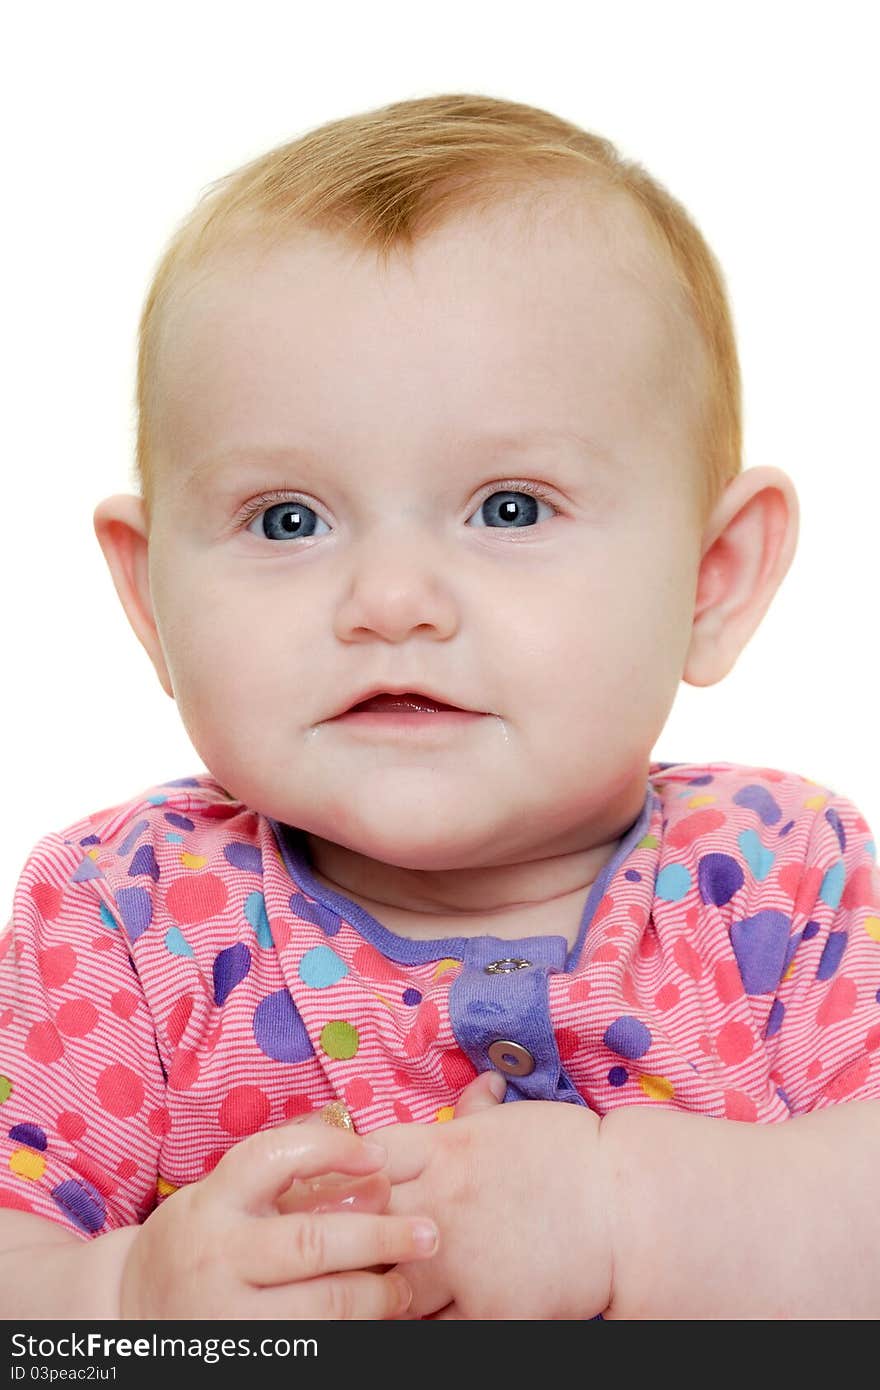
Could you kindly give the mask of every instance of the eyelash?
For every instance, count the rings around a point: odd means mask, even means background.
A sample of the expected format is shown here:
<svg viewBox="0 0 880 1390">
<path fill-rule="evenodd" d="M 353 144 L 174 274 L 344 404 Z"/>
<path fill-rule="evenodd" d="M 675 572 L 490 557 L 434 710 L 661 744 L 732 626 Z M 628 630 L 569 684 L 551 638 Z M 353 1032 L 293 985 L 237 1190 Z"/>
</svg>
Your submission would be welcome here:
<svg viewBox="0 0 880 1390">
<path fill-rule="evenodd" d="M 242 508 L 233 520 L 232 529 L 237 530 L 244 527 L 265 509 L 274 504 L 285 502 L 300 502 L 311 508 L 312 504 L 288 491 L 278 490 L 262 494 L 249 502 Z M 478 503 L 478 507 L 496 492 L 522 492 L 532 496 L 558 511 L 558 508 L 547 490 L 536 484 L 508 480 L 490 485 Z M 505 528 L 486 528 L 504 530 Z"/>
</svg>

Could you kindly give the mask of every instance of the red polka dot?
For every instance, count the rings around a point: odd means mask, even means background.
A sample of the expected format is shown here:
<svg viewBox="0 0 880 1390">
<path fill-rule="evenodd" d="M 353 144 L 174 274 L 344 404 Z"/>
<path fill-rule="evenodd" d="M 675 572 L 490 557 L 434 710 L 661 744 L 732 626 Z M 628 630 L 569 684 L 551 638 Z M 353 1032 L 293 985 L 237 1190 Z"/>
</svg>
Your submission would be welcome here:
<svg viewBox="0 0 880 1390">
<path fill-rule="evenodd" d="M 620 924 L 615 923 L 608 926 L 606 930 L 606 938 L 619 938 L 625 934 L 625 928 Z"/>
<path fill-rule="evenodd" d="M 130 1157 L 125 1157 L 118 1162 L 116 1170 L 118 1176 L 124 1181 L 134 1177 L 137 1172 L 137 1164 Z"/>
<path fill-rule="evenodd" d="M 708 834 L 724 825 L 726 820 L 725 814 L 717 809 L 706 808 L 695 812 L 687 816 L 667 831 L 667 844 L 673 848 L 681 848 L 689 846 L 700 836 Z"/>
<path fill-rule="evenodd" d="M 291 924 L 285 919 L 270 919 L 270 929 L 272 937 L 278 950 L 284 949 L 289 943 L 291 932 Z"/>
<path fill-rule="evenodd" d="M 805 1074 L 807 1080 L 812 1080 L 818 1077 L 823 1072 L 823 1064 L 817 1059 L 813 1059 L 807 1068 Z"/>
<path fill-rule="evenodd" d="M 168 1016 L 166 1027 L 168 1039 L 173 1047 L 178 1045 L 191 1015 L 194 1000 L 192 994 L 183 994 L 176 1000 Z"/>
<path fill-rule="evenodd" d="M 25 1044 L 25 1052 L 33 1060 L 48 1064 L 58 1060 L 63 1054 L 64 1049 L 56 1025 L 50 1019 L 31 1025 Z"/>
<path fill-rule="evenodd" d="M 179 1048 L 175 1053 L 170 1066 L 168 1077 L 168 1084 L 173 1090 L 183 1091 L 190 1090 L 197 1080 L 199 1073 L 199 1065 L 197 1053 L 193 1050 Z"/>
<path fill-rule="evenodd" d="M 214 1169 L 224 1155 L 225 1150 L 220 1147 L 209 1152 L 204 1158 L 202 1165 L 202 1171 L 205 1176 Z"/>
<path fill-rule="evenodd" d="M 138 1008 L 139 1002 L 138 996 L 128 989 L 122 988 L 114 992 L 110 999 L 111 1008 L 115 1015 L 124 1020 L 128 1020 Z"/>
<path fill-rule="evenodd" d="M 210 872 L 181 877 L 173 881 L 167 889 L 165 901 L 168 912 L 177 924 L 186 925 L 205 922 L 216 916 L 226 907 L 228 896 L 226 887 L 222 879 Z"/>
<path fill-rule="evenodd" d="M 135 1072 L 122 1064 L 112 1064 L 103 1070 L 97 1078 L 96 1087 L 97 1096 L 102 1108 L 110 1114 L 120 1118 L 126 1118 L 138 1113 L 144 1100 L 144 1089 L 143 1084 Z"/>
<path fill-rule="evenodd" d="M 399 1101 L 394 1101 L 393 1106 L 394 1113 L 399 1123 L 408 1123 L 412 1122 L 412 1113 L 406 1105 Z"/>
<path fill-rule="evenodd" d="M 754 1035 L 752 1030 L 745 1024 L 735 1021 L 731 1021 L 724 1025 L 718 1035 L 716 1041 L 717 1053 L 722 1062 L 728 1065 L 736 1064 L 742 1061 L 752 1053 L 754 1046 Z"/>
<path fill-rule="evenodd" d="M 477 1071 L 467 1056 L 460 1049 L 456 1048 L 443 1053 L 441 1060 L 441 1068 L 445 1083 L 451 1091 L 458 1093 L 466 1087 L 477 1076 Z"/>
<path fill-rule="evenodd" d="M 865 1044 L 866 1051 L 870 1052 L 876 1050 L 880 1045 L 880 1025 L 875 1025 L 868 1033 L 866 1037 Z"/>
<path fill-rule="evenodd" d="M 221 1021 L 211 1030 L 205 1035 L 205 1048 L 208 1053 L 212 1052 L 216 1047 L 222 1035 L 223 1025 Z"/>
<path fill-rule="evenodd" d="M 156 1136 L 162 1136 L 168 1133 L 171 1129 L 171 1118 L 169 1110 L 165 1107 L 159 1107 L 150 1112 L 148 1119 L 148 1125 L 152 1134 Z"/>
<path fill-rule="evenodd" d="M 825 1027 L 849 1018 L 855 1007 L 857 990 L 854 981 L 848 977 L 839 977 L 834 980 L 816 1014 L 816 1022 L 819 1027 Z"/>
<path fill-rule="evenodd" d="M 722 1003 L 730 1003 L 740 998 L 744 993 L 742 978 L 736 961 L 720 961 L 715 967 L 714 976 L 714 983 L 717 996 Z"/>
<path fill-rule="evenodd" d="M 395 981 L 405 977 L 405 972 L 399 967 L 387 959 L 377 950 L 369 944 L 363 944 L 356 949 L 351 963 L 358 973 L 372 980 L 383 982 Z"/>
<path fill-rule="evenodd" d="M 6 1008 L 0 1015 L 0 1028 L 6 1028 L 12 1023 L 14 1015 L 12 1008 Z"/>
<path fill-rule="evenodd" d="M 573 1003 L 582 1002 L 589 997 L 591 987 L 589 979 L 577 979 L 570 987 L 568 993 L 569 1001 Z"/>
<path fill-rule="evenodd" d="M 595 950 L 590 958 L 592 962 L 610 962 L 618 959 L 619 955 L 619 949 L 611 943 L 606 942 L 602 944 Z"/>
<path fill-rule="evenodd" d="M 400 1069 L 395 1069 L 392 1074 L 394 1085 L 399 1089 L 408 1090 L 412 1084 L 409 1074 Z"/>
<path fill-rule="evenodd" d="M 90 1001 L 85 999 L 80 999 L 67 1002 L 61 1006 L 56 1015 L 56 1022 L 59 1030 L 67 1036 L 80 1037 L 86 1036 L 97 1024 L 99 1017 L 98 1011 Z"/>
<path fill-rule="evenodd" d="M 707 1035 L 702 1035 L 698 1040 L 698 1045 L 700 1049 L 704 1054 L 709 1055 L 713 1054 L 713 1046 L 711 1038 Z"/>
<path fill-rule="evenodd" d="M 870 1071 L 871 1060 L 869 1056 L 862 1056 L 848 1066 L 834 1077 L 826 1086 L 824 1092 L 825 1097 L 835 1102 L 849 1095 L 863 1085 L 867 1079 Z"/>
<path fill-rule="evenodd" d="M 621 993 L 623 998 L 626 1003 L 633 1007 L 639 1007 L 639 1001 L 633 978 L 629 971 L 624 971 L 621 981 Z"/>
<path fill-rule="evenodd" d="M 610 894 L 606 893 L 601 900 L 595 911 L 589 928 L 592 930 L 612 911 L 614 904 L 613 898 Z"/>
<path fill-rule="evenodd" d="M 13 940 L 11 930 L 0 936 L 0 960 L 1 962 L 12 945 Z"/>
<path fill-rule="evenodd" d="M 292 1119 L 312 1111 L 312 1103 L 308 1096 L 301 1094 L 288 1097 L 284 1104 L 284 1115 L 286 1119 Z"/>
<path fill-rule="evenodd" d="M 47 921 L 51 921 L 56 918 L 60 910 L 63 893 L 62 889 L 46 883 L 37 883 L 31 889 L 31 897 L 42 917 Z"/>
<path fill-rule="evenodd" d="M 117 1185 L 104 1168 L 90 1157 L 77 1151 L 75 1152 L 71 1161 L 72 1167 L 98 1190 L 103 1196 L 111 1196 L 117 1189 Z"/>
<path fill-rule="evenodd" d="M 853 911 L 861 907 L 874 905 L 873 890 L 873 878 L 874 868 L 873 864 L 862 863 L 847 878 L 841 898 L 841 907 L 848 911 Z"/>
<path fill-rule="evenodd" d="M 580 1035 L 572 1028 L 561 1028 L 556 1035 L 557 1048 L 561 1060 L 565 1063 L 577 1052 L 581 1044 Z"/>
<path fill-rule="evenodd" d="M 229 1091 L 220 1108 L 218 1116 L 220 1127 L 227 1133 L 240 1136 L 256 1132 L 267 1122 L 271 1108 L 269 1098 L 261 1088 L 251 1085 L 240 1085 Z"/>
<path fill-rule="evenodd" d="M 638 952 L 641 957 L 646 959 L 652 957 L 656 952 L 658 948 L 658 942 L 655 930 L 649 929 L 642 936 L 639 941 Z"/>
<path fill-rule="evenodd" d="M 65 984 L 76 968 L 77 960 L 76 953 L 68 943 L 43 949 L 37 953 L 38 968 L 44 983 L 49 989 Z"/>
<path fill-rule="evenodd" d="M 93 939 L 91 943 L 93 949 L 97 952 L 110 952 L 114 950 L 114 937 L 110 934 L 106 934 L 98 938 Z"/>
<path fill-rule="evenodd" d="M 439 1012 L 436 1005 L 430 1000 L 423 1000 L 417 1011 L 415 1024 L 404 1039 L 404 1048 L 408 1056 L 413 1057 L 422 1055 L 426 1051 L 430 1044 L 436 1040 L 439 1030 Z"/>
<path fill-rule="evenodd" d="M 684 935 L 680 936 L 676 941 L 673 948 L 673 956 L 680 969 L 695 981 L 699 981 L 703 971 L 703 964 L 699 955 Z"/>
<path fill-rule="evenodd" d="M 678 988 L 675 984 L 668 982 L 662 986 L 655 995 L 655 1004 L 658 1009 L 664 1012 L 671 1008 L 675 1007 L 680 1001 L 680 992 Z"/>
<path fill-rule="evenodd" d="M 356 1077 L 345 1088 L 344 1093 L 346 1106 L 355 1109 L 365 1107 L 371 1104 L 373 1097 L 373 1089 L 371 1085 L 365 1078 Z"/>
<path fill-rule="evenodd" d="M 724 1101 L 725 1117 L 731 1120 L 753 1122 L 757 1122 L 757 1108 L 752 1098 L 742 1092 L 735 1090 L 725 1090 L 724 1095 Z"/>
<path fill-rule="evenodd" d="M 30 1203 L 11 1188 L 0 1186 L 0 1208 L 14 1209 L 33 1213 L 34 1209 Z"/>
<path fill-rule="evenodd" d="M 67 1111 L 58 1116 L 56 1123 L 60 1136 L 70 1142 L 77 1142 L 85 1132 L 87 1127 L 86 1122 L 82 1115 L 76 1112 Z"/>
</svg>

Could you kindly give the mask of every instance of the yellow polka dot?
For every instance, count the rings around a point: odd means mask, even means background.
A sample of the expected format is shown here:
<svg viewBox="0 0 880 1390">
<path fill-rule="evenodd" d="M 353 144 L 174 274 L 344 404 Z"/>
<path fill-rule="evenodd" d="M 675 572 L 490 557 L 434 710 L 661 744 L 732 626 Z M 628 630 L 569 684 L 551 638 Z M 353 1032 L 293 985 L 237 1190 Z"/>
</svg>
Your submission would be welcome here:
<svg viewBox="0 0 880 1390">
<path fill-rule="evenodd" d="M 796 962 L 794 957 L 793 957 L 785 973 L 781 978 L 781 983 L 785 982 L 793 975 Z"/>
<path fill-rule="evenodd" d="M 716 803 L 717 797 L 711 794 L 703 794 L 701 795 L 695 795 L 687 800 L 686 804 L 689 809 L 697 808 L 704 805 Z"/>
<path fill-rule="evenodd" d="M 444 1106 L 439 1109 L 436 1116 L 436 1121 L 441 1123 L 451 1120 L 454 1116 L 454 1106 Z"/>
<path fill-rule="evenodd" d="M 448 958 L 439 962 L 435 968 L 433 979 L 436 980 L 443 974 L 450 970 L 459 966 L 461 962 L 455 959 Z"/>
<path fill-rule="evenodd" d="M 13 1152 L 9 1159 L 9 1168 L 16 1175 L 31 1180 L 39 1180 L 43 1175 L 46 1165 L 44 1157 L 39 1153 L 27 1148 L 20 1148 Z"/>
<path fill-rule="evenodd" d="M 865 919 L 863 924 L 866 931 L 873 940 L 880 942 L 880 917 L 874 916 L 870 916 Z"/>
<path fill-rule="evenodd" d="M 207 857 L 201 856 L 186 852 L 180 854 L 180 862 L 185 868 L 194 869 L 199 869 L 205 866 L 207 862 Z"/>
<path fill-rule="evenodd" d="M 178 1190 L 178 1186 L 165 1179 L 159 1174 L 157 1181 L 156 1191 L 158 1197 L 165 1197 Z"/>
<path fill-rule="evenodd" d="M 805 802 L 805 807 L 808 809 L 819 810 L 826 804 L 827 797 L 823 795 L 808 798 Z"/>
<path fill-rule="evenodd" d="M 96 861 L 98 857 L 99 851 L 99 847 L 95 846 L 96 847 L 91 848 L 86 851 L 87 855 Z"/>
<path fill-rule="evenodd" d="M 661 1076 L 643 1075 L 639 1077 L 639 1084 L 645 1095 L 651 1099 L 666 1100 L 673 1098 L 674 1093 L 674 1085 L 667 1079 Z"/>
<path fill-rule="evenodd" d="M 377 993 L 374 997 L 380 1002 L 388 1008 L 391 1009 L 391 1005 L 389 1001 L 382 996 Z"/>
</svg>

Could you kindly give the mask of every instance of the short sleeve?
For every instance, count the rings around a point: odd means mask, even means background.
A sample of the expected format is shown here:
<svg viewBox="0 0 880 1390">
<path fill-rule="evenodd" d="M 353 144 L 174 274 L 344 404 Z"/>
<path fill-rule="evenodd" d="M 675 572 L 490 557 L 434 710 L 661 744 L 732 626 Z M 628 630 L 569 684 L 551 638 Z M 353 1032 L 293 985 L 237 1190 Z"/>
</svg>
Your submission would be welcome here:
<svg viewBox="0 0 880 1390">
<path fill-rule="evenodd" d="M 768 1015 L 764 1037 L 774 1079 L 793 1116 L 860 1099 L 880 1099 L 880 875 L 872 830 L 853 802 L 833 794 L 818 815 L 796 897 L 786 967 Z"/>
<path fill-rule="evenodd" d="M 153 1023 L 118 913 L 112 912 L 96 888 L 94 863 L 83 846 L 54 833 L 42 839 L 29 856 L 15 888 L 12 917 L 0 938 L 0 1206 L 33 1212 L 85 1238 L 143 1221 L 155 1205 L 160 1141 L 166 1126 L 165 1081 Z"/>
</svg>

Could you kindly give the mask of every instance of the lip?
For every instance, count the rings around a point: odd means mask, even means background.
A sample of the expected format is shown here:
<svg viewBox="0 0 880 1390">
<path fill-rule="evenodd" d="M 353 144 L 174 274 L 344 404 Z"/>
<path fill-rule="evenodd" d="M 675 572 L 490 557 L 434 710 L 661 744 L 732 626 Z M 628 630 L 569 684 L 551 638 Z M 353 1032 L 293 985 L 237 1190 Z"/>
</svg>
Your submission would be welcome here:
<svg viewBox="0 0 880 1390">
<path fill-rule="evenodd" d="M 358 693 L 343 707 L 336 711 L 331 718 L 335 719 L 344 717 L 377 718 L 396 721 L 400 719 L 425 719 L 429 717 L 428 711 L 424 713 L 397 711 L 366 713 L 353 710 L 355 706 L 378 695 L 403 696 L 408 695 L 425 697 L 439 704 L 450 706 L 448 710 L 430 712 L 430 717 L 437 719 L 449 714 L 482 714 L 487 712 L 474 710 L 460 705 L 446 695 L 430 688 L 420 686 L 385 685 L 370 687 Z"/>
<path fill-rule="evenodd" d="M 479 712 L 456 709 L 429 712 L 407 711 L 346 711 L 329 721 L 333 726 L 355 737 L 361 736 L 372 742 L 385 739 L 400 747 L 402 743 L 424 743 L 435 744 L 475 726 L 489 716 Z"/>
</svg>

